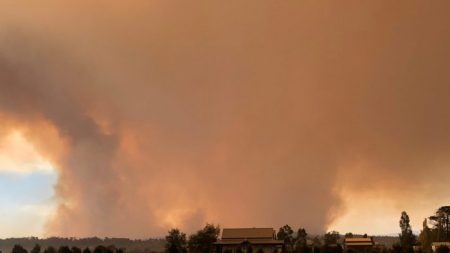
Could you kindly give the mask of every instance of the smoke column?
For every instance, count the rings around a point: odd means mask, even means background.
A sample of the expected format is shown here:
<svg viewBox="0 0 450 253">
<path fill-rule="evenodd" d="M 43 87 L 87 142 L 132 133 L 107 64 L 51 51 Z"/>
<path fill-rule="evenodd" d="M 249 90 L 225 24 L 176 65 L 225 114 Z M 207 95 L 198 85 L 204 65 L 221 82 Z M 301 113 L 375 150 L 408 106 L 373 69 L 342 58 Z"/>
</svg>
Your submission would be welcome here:
<svg viewBox="0 0 450 253">
<path fill-rule="evenodd" d="M 0 102 L 1 135 L 18 128 L 58 169 L 59 177 L 55 192 L 59 205 L 57 212 L 48 222 L 47 235 L 88 236 L 92 235 L 139 237 L 164 234 L 168 228 L 176 226 L 188 231 L 196 230 L 206 222 L 215 222 L 227 227 L 244 226 L 278 226 L 288 223 L 294 226 L 302 226 L 313 232 L 321 232 L 350 208 L 342 202 L 342 192 L 376 192 L 403 205 L 404 192 L 414 192 L 408 197 L 411 203 L 439 203 L 450 188 L 441 178 L 449 177 L 450 127 L 450 90 L 448 69 L 450 56 L 450 23 L 446 3 L 423 6 L 418 2 L 336 2 L 270 1 L 180 3 L 161 1 L 124 3 L 120 1 L 96 1 L 20 3 L 3 0 L 0 12 Z"/>
</svg>

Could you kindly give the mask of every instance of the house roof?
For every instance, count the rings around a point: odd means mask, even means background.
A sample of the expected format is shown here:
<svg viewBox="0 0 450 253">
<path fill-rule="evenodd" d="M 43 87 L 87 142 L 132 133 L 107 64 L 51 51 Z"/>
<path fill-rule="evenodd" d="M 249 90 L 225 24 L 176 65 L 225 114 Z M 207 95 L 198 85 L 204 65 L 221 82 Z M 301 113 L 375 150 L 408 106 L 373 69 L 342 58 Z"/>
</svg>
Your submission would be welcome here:
<svg viewBox="0 0 450 253">
<path fill-rule="evenodd" d="M 374 244 L 370 242 L 356 242 L 352 243 L 346 243 L 346 246 L 373 246 Z"/>
<path fill-rule="evenodd" d="M 273 228 L 224 228 L 222 232 L 222 240 L 231 239 L 240 239 L 241 241 L 247 239 L 266 239 L 270 240 L 274 239 L 274 235 L 275 231 Z"/>
<path fill-rule="evenodd" d="M 281 240 L 267 239 L 247 239 L 249 240 L 243 239 L 222 239 L 215 243 L 217 245 L 237 245 L 247 242 L 254 245 L 262 244 L 269 245 L 267 244 L 274 245 L 283 245 L 284 243 L 285 242 Z"/>
<path fill-rule="evenodd" d="M 372 238 L 368 237 L 355 237 L 351 238 L 345 238 L 345 242 L 372 242 Z"/>
<path fill-rule="evenodd" d="M 441 246 L 446 246 L 450 247 L 450 242 L 432 242 L 432 246 L 438 247 Z"/>
<path fill-rule="evenodd" d="M 351 238 L 345 238 L 344 242 L 346 246 L 370 246 L 374 245 L 374 242 L 371 237 L 355 237 Z"/>
</svg>

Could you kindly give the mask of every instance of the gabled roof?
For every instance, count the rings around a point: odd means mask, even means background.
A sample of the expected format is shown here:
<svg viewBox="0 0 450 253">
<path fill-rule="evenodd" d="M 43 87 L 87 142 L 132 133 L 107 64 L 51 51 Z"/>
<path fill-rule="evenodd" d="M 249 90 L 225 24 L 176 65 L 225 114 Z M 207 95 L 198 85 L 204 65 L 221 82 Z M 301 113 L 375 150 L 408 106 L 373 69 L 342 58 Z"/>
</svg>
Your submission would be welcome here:
<svg viewBox="0 0 450 253">
<path fill-rule="evenodd" d="M 275 232 L 273 228 L 224 228 L 222 232 L 222 238 L 223 240 L 230 239 L 270 239 L 268 240 L 274 239 L 274 234 Z"/>
<path fill-rule="evenodd" d="M 345 238 L 345 242 L 372 242 L 372 238 L 368 237 L 354 237 L 350 238 Z"/>
<path fill-rule="evenodd" d="M 219 245 L 237 245 L 241 244 L 245 242 L 249 243 L 253 245 L 283 245 L 285 241 L 281 240 L 267 239 L 248 239 L 250 240 L 244 239 L 223 239 L 214 243 L 214 244 Z"/>
<path fill-rule="evenodd" d="M 346 246 L 370 246 L 374 245 L 374 242 L 372 238 L 370 237 L 354 237 L 352 238 L 345 238 L 344 242 Z"/>
</svg>

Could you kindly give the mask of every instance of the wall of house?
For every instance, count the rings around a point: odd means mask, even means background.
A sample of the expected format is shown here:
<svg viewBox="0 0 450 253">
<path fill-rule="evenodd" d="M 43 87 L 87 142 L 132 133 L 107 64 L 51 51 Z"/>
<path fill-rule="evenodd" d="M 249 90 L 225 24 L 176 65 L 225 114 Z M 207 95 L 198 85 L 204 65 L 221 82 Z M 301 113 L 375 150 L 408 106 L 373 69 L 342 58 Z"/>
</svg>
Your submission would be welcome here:
<svg viewBox="0 0 450 253">
<path fill-rule="evenodd" d="M 276 247 L 272 245 L 251 245 L 252 248 L 251 252 L 254 253 L 281 253 L 281 247 Z M 232 245 L 228 246 L 223 246 L 222 248 L 222 252 L 220 253 L 239 253 L 239 251 L 238 249 L 242 246 L 238 245 Z M 240 251 L 243 253 L 249 253 L 249 251 L 245 252 L 246 251 Z"/>
</svg>

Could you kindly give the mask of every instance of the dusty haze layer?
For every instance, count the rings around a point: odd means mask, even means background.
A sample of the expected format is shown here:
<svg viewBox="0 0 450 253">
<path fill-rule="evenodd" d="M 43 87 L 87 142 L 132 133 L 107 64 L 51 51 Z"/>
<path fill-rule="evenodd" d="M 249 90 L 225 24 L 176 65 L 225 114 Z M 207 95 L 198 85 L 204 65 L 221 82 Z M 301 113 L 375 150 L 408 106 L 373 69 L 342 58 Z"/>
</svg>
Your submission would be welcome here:
<svg viewBox="0 0 450 253">
<path fill-rule="evenodd" d="M 199 1 L 194 4 L 165 1 L 122 3 L 118 1 L 96 1 L 20 3 L 16 1 L 1 1 L 0 16 L 0 133 L 5 135 L 13 129 L 23 132 L 37 149 L 58 168 L 59 180 L 55 190 L 59 208 L 46 227 L 49 235 L 87 236 L 92 235 L 141 237 L 147 235 L 162 235 L 169 227 L 176 226 L 188 231 L 195 230 L 207 221 L 227 226 L 277 226 L 287 223 L 316 232 L 324 231 L 339 217 L 355 207 L 342 202 L 346 194 L 359 193 L 378 194 L 398 204 L 399 209 L 431 207 L 446 201 L 449 185 L 441 179 L 449 177 L 450 127 L 450 21 L 447 2 L 433 2 L 425 6 L 413 1 L 382 2 L 288 1 L 279 2 L 259 1 Z"/>
</svg>

